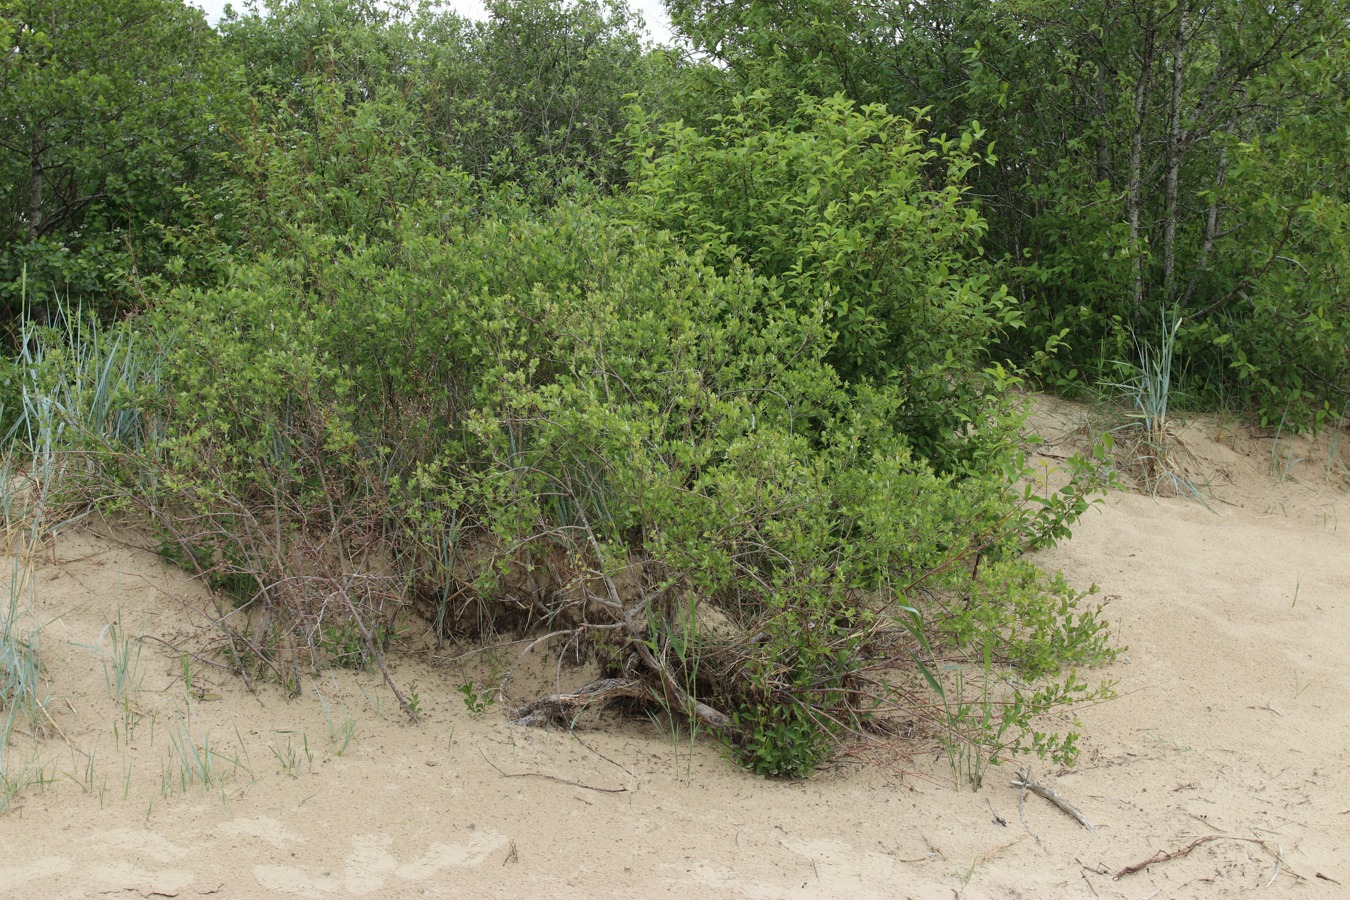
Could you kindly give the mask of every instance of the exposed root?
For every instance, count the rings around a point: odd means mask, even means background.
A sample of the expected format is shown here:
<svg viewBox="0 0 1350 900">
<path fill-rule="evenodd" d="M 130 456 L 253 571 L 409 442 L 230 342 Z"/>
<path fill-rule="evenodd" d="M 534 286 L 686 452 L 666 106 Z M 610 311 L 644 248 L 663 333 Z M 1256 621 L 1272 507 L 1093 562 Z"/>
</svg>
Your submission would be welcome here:
<svg viewBox="0 0 1350 900">
<path fill-rule="evenodd" d="M 510 717 L 514 724 L 536 727 L 553 725 L 568 726 L 585 709 L 594 706 L 602 708 L 620 699 L 635 699 L 654 702 L 652 695 L 645 685 L 636 680 L 609 678 L 592 682 L 574 692 L 553 694 L 536 700 L 516 709 Z"/>
</svg>

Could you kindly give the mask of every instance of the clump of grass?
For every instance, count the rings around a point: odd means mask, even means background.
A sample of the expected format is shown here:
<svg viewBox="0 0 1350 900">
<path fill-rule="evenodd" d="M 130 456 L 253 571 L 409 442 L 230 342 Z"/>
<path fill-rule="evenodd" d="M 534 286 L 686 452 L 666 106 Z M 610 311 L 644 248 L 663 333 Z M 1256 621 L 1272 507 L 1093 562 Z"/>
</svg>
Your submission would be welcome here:
<svg viewBox="0 0 1350 900">
<path fill-rule="evenodd" d="M 1184 449 L 1172 426 L 1170 411 L 1174 346 L 1182 321 L 1179 317 L 1168 323 L 1167 313 L 1162 311 L 1160 339 L 1156 346 L 1136 339 L 1139 357 L 1138 363 L 1117 362 L 1124 376 L 1122 381 L 1108 386 L 1127 399 L 1131 410 L 1128 414 L 1130 421 L 1112 431 L 1124 439 L 1116 441 L 1129 455 L 1145 490 L 1155 497 L 1165 485 L 1176 495 L 1189 495 L 1209 506 L 1199 488 L 1180 469 L 1177 459 Z"/>
<path fill-rule="evenodd" d="M 139 660 L 142 647 L 140 636 L 130 636 L 123 625 L 120 610 L 115 622 L 109 624 L 100 637 L 109 636 L 112 647 L 103 660 L 105 680 L 111 696 L 120 701 L 139 692 L 141 681 L 139 669 Z"/>
<path fill-rule="evenodd" d="M 40 736 L 46 732 L 50 720 L 42 693 L 41 630 L 37 624 L 26 626 L 21 623 L 25 613 L 31 606 L 31 551 L 42 535 L 35 518 L 29 522 L 27 528 L 17 530 L 23 536 L 17 547 L 12 539 L 16 531 L 11 531 L 7 548 L 12 554 L 10 576 L 0 601 L 0 717 L 0 790 L 0 813 L 4 810 L 26 786 L 45 777 L 39 767 L 35 775 L 31 762 L 16 771 L 11 767 L 10 740 L 16 728 L 26 725 L 32 733 Z M 0 488 L 0 495 L 9 496 L 13 481 L 6 481 Z"/>
<path fill-rule="evenodd" d="M 35 627 L 25 629 L 19 623 L 21 612 L 20 600 L 25 590 L 29 564 L 16 555 L 0 627 L 0 702 L 10 709 L 20 711 L 35 722 L 41 707 L 39 679 L 41 670 L 40 657 L 40 630 Z"/>
<path fill-rule="evenodd" d="M 1294 468 L 1305 460 L 1294 455 L 1294 450 L 1292 446 L 1287 446 L 1281 451 L 1281 440 L 1287 421 L 1287 407 L 1277 428 L 1271 447 L 1271 476 L 1281 483 L 1290 479 L 1290 473 Z"/>
<path fill-rule="evenodd" d="M 218 786 L 234 771 L 248 768 L 239 759 L 222 753 L 219 744 L 213 743 L 208 731 L 197 732 L 193 727 L 190 708 L 177 717 L 169 729 L 169 760 L 162 773 L 161 790 L 166 797 L 175 785 L 185 793 L 190 785 L 199 784 L 207 788 Z"/>
<path fill-rule="evenodd" d="M 33 786 L 43 787 L 52 780 L 34 755 L 19 759 L 11 749 L 10 745 L 19 712 L 15 706 L 10 706 L 0 719 L 0 817 L 12 809 L 24 791 Z"/>
<path fill-rule="evenodd" d="M 278 738 L 269 747 L 284 773 L 297 778 L 304 763 L 313 772 L 313 753 L 309 747 L 307 735 L 304 731 L 277 731 Z M 298 749 L 293 739 L 297 733 L 301 739 Z M 284 735 L 284 743 L 280 740 Z"/>
<path fill-rule="evenodd" d="M 1350 402 L 1346 403 L 1334 424 L 1330 425 L 1330 436 L 1326 459 L 1323 465 L 1324 474 L 1327 481 L 1331 482 L 1339 479 L 1345 482 L 1350 482 L 1350 471 L 1342 460 L 1340 452 L 1340 440 L 1344 433 L 1347 421 L 1347 413 L 1350 409 Z"/>
<path fill-rule="evenodd" d="M 35 734 L 43 734 L 49 720 L 41 690 L 41 635 L 39 626 L 23 627 L 21 619 L 31 593 L 31 549 L 41 537 L 36 521 L 31 521 L 18 548 L 11 547 L 12 567 L 0 611 L 0 718 L 0 814 L 9 808 L 22 791 L 34 784 L 46 784 L 45 771 L 31 758 L 20 764 L 12 760 L 11 739 L 16 729 L 25 724 Z M 8 494 L 11 481 L 0 486 L 0 494 Z"/>
<path fill-rule="evenodd" d="M 329 753 L 339 757 L 344 755 L 356 733 L 357 723 L 350 715 L 341 701 L 337 701 L 338 708 L 336 717 L 332 706 L 315 685 L 314 690 L 320 702 L 330 739 Z"/>
</svg>

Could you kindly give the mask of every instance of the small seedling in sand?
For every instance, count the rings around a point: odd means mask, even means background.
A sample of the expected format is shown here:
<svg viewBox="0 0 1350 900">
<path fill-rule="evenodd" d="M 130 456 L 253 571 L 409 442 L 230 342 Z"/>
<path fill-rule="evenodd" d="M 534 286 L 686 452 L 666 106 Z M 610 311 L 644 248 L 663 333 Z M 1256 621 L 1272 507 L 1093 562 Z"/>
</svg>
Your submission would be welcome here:
<svg viewBox="0 0 1350 900">
<path fill-rule="evenodd" d="M 1310 683 L 1305 682 L 1301 683 L 1298 671 L 1294 670 L 1294 698 L 1296 699 L 1310 687 Z"/>
<path fill-rule="evenodd" d="M 463 701 L 470 714 L 475 717 L 481 716 L 494 704 L 495 700 L 490 691 L 485 688 L 481 690 L 475 686 L 474 682 L 470 680 L 459 687 L 459 691 L 463 697 Z"/>
<path fill-rule="evenodd" d="M 410 718 L 415 721 L 419 718 L 421 712 L 420 699 L 417 682 L 413 681 L 408 685 L 406 711 Z"/>
</svg>

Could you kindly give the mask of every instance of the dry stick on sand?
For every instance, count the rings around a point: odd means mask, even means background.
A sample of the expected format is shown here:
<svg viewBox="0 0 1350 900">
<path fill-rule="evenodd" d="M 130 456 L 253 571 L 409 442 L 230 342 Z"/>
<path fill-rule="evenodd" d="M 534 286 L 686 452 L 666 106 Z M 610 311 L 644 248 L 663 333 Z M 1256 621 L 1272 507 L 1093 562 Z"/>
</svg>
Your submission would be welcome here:
<svg viewBox="0 0 1350 900">
<path fill-rule="evenodd" d="M 1032 835 L 1035 840 L 1039 843 L 1041 839 L 1030 828 L 1025 818 L 1024 809 L 1025 798 L 1027 790 L 1027 786 L 1026 781 L 1020 781 L 1014 782 L 1014 786 L 1020 786 L 1020 792 L 1018 806 L 1018 811 L 1019 819 L 1025 830 Z"/>
<path fill-rule="evenodd" d="M 486 763 L 505 778 L 537 777 L 576 787 L 599 792 L 612 793 L 622 793 L 627 792 L 627 788 L 623 786 L 616 788 L 597 787 L 547 774 L 530 772 L 520 773 L 506 773 L 489 759 L 480 747 L 479 750 Z"/>
<path fill-rule="evenodd" d="M 1012 787 L 1030 791 L 1042 797 L 1053 804 L 1066 814 L 1073 818 L 1094 835 L 1098 833 L 1096 828 L 1092 824 L 1079 810 L 1060 796 L 1057 792 L 1034 781 L 1030 776 L 1029 769 L 1020 769 L 1017 774 L 1018 778 L 1011 782 Z"/>
<path fill-rule="evenodd" d="M 1150 858 L 1122 869 L 1113 875 L 1113 880 L 1118 880 L 1125 876 L 1139 872 L 1151 865 L 1184 857 L 1203 844 L 1218 840 L 1226 840 L 1239 841 L 1257 844 L 1276 857 L 1276 870 L 1267 886 L 1274 881 L 1283 866 L 1283 854 L 1272 850 L 1266 842 L 1260 839 L 1225 835 L 1210 834 L 1199 838 L 1177 851 L 1158 851 Z M 1291 876 L 1301 881 L 1303 877 L 1286 868 Z"/>
</svg>

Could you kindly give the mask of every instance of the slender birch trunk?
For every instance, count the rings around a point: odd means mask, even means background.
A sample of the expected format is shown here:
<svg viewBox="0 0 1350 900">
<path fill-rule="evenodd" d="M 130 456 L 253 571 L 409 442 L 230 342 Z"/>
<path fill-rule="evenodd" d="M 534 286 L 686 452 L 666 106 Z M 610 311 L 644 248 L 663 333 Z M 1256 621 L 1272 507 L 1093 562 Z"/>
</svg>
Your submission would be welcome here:
<svg viewBox="0 0 1350 900">
<path fill-rule="evenodd" d="M 1095 88 L 1098 120 L 1101 130 L 1098 135 L 1096 152 L 1097 182 L 1111 182 L 1110 159 L 1110 135 L 1104 124 L 1108 120 L 1107 105 L 1109 86 L 1106 67 L 1100 62 L 1097 67 L 1097 75 Z"/>
<path fill-rule="evenodd" d="M 30 167 L 28 191 L 28 214 L 27 233 L 29 242 L 35 241 L 40 234 L 42 223 L 43 186 L 42 129 L 37 127 L 33 132 L 30 148 Z"/>
<path fill-rule="evenodd" d="M 1136 84 L 1133 108 L 1134 116 L 1134 126 L 1131 140 L 1127 208 L 1130 250 L 1135 256 L 1133 299 L 1136 312 L 1142 306 L 1144 290 L 1144 271 L 1145 261 L 1140 232 L 1143 155 L 1143 136 L 1145 124 L 1145 113 L 1149 97 L 1154 51 L 1154 30 L 1150 22 L 1146 35 L 1141 57 L 1140 73 Z"/>
<path fill-rule="evenodd" d="M 1167 148 L 1166 203 L 1163 240 L 1164 294 L 1167 301 L 1174 299 L 1176 262 L 1176 241 L 1178 218 L 1178 187 L 1184 137 L 1182 123 L 1183 66 L 1185 48 L 1184 17 L 1179 10 L 1171 62 L 1172 68 L 1172 78 Z"/>
</svg>

